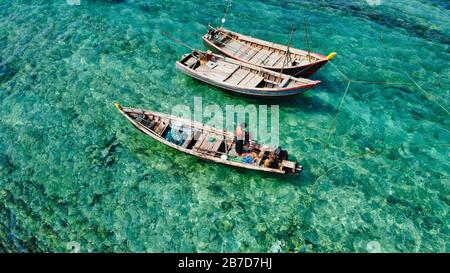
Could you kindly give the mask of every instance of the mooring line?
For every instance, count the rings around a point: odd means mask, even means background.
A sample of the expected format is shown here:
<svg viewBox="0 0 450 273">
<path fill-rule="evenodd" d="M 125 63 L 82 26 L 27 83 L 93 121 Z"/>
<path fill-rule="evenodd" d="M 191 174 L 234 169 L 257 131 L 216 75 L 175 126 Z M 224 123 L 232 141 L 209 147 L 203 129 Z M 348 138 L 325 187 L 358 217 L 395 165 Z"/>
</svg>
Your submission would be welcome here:
<svg viewBox="0 0 450 273">
<path fill-rule="evenodd" d="M 321 178 L 330 172 L 334 169 L 342 165 L 347 162 L 356 158 L 358 158 L 366 156 L 369 152 L 367 151 L 362 154 L 353 155 L 346 159 L 333 166 L 325 172 L 318 176 L 314 182 L 315 183 Z"/>
<path fill-rule="evenodd" d="M 308 198 L 306 202 L 305 207 L 303 219 L 306 219 L 306 214 L 311 208 L 313 203 L 312 200 L 315 193 L 317 189 L 320 184 L 320 179 L 325 176 L 332 171 L 337 168 L 351 160 L 353 160 L 356 158 L 365 157 L 363 156 L 367 155 L 367 151 L 361 154 L 357 154 L 349 157 L 343 160 L 326 171 L 320 175 L 316 178 L 313 185 L 312 184 L 312 189 L 310 194 L 308 194 Z"/>
<path fill-rule="evenodd" d="M 424 93 L 426 98 L 431 101 L 436 103 L 437 104 L 448 114 L 450 114 L 450 112 L 442 105 L 435 99 L 434 95 L 427 94 L 429 93 L 419 85 L 409 74 L 405 72 L 405 73 L 418 88 L 420 90 Z"/>
<path fill-rule="evenodd" d="M 368 81 L 354 80 L 350 80 L 354 83 L 362 83 L 366 84 L 383 85 L 406 85 L 406 83 L 396 82 L 372 82 Z"/>
<path fill-rule="evenodd" d="M 347 81 L 351 81 L 350 80 L 337 66 L 338 65 L 335 65 L 330 59 L 328 62 L 344 77 Z"/>
<path fill-rule="evenodd" d="M 334 130 L 337 119 L 338 116 L 340 112 L 343 105 L 344 100 L 347 94 L 349 87 L 351 83 L 351 81 L 348 81 L 347 86 L 345 90 L 344 94 L 342 98 L 337 112 L 333 120 L 332 125 L 330 128 L 328 137 L 327 142 L 327 146 L 328 144 L 332 134 L 333 129 Z"/>
<path fill-rule="evenodd" d="M 372 84 L 385 85 L 402 85 L 409 86 L 408 82 L 401 83 L 403 82 L 383 82 L 356 80 L 352 80 L 345 74 L 330 60 L 329 62 L 336 70 L 347 82 L 347 86 L 345 90 L 344 94 L 341 100 L 339 107 L 331 125 L 325 147 L 328 147 L 331 137 L 334 131 L 336 125 L 337 119 L 341 110 L 350 85 L 352 83 Z M 409 74 L 405 72 L 405 73 L 410 79 L 425 96 L 429 100 L 436 103 L 438 105 L 448 114 L 450 114 L 448 110 L 440 103 L 436 99 L 434 95 L 430 94 L 415 81 Z"/>
<path fill-rule="evenodd" d="M 375 156 L 380 154 L 389 150 L 394 150 L 399 148 L 402 146 L 397 146 L 393 147 L 382 147 L 371 149 L 366 147 L 364 152 L 360 154 L 356 154 L 348 157 L 334 165 L 330 168 L 321 174 L 315 179 L 311 188 L 311 192 L 308 195 L 309 198 L 306 200 L 304 213 L 302 214 L 304 215 L 303 219 L 306 219 L 306 213 L 311 210 L 313 197 L 316 191 L 320 184 L 320 179 L 326 176 L 334 170 L 339 167 L 357 158 L 362 158 L 368 156 Z M 431 147 L 446 147 L 450 146 L 450 143 L 437 143 L 433 145 L 410 145 L 409 147 L 421 148 L 425 148 L 429 149 Z"/>
<path fill-rule="evenodd" d="M 366 147 L 364 153 L 352 155 L 345 159 L 339 162 L 321 174 L 315 179 L 314 184 L 333 170 L 347 162 L 353 159 L 357 158 L 361 158 L 367 156 L 375 156 L 383 153 L 384 152 L 391 150 L 396 150 L 404 146 L 400 145 L 399 146 L 389 147 L 380 147 L 372 149 Z M 436 143 L 432 145 L 409 145 L 408 148 L 427 148 L 427 149 L 431 147 L 449 147 L 450 143 Z M 313 192 L 314 192 L 316 187 L 314 187 Z"/>
</svg>

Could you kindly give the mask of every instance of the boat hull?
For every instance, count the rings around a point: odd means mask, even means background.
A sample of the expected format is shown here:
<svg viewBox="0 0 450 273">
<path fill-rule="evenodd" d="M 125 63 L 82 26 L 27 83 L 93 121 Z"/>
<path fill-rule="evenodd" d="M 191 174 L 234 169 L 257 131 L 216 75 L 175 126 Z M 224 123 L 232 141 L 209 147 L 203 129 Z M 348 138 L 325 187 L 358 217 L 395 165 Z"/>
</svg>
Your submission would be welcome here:
<svg viewBox="0 0 450 273">
<path fill-rule="evenodd" d="M 176 68 L 181 72 L 198 80 L 212 85 L 232 93 L 250 97 L 268 98 L 285 97 L 295 96 L 304 92 L 311 88 L 315 87 L 317 84 L 308 85 L 300 87 L 289 88 L 281 89 L 278 91 L 259 89 L 241 88 L 234 86 L 221 83 L 202 76 L 188 68 L 179 62 L 176 63 Z"/>
<path fill-rule="evenodd" d="M 148 112 L 143 110 L 137 109 L 126 108 L 116 104 L 116 106 L 121 113 L 136 129 L 157 141 L 162 143 L 177 150 L 196 157 L 207 161 L 212 162 L 219 163 L 225 165 L 239 168 L 275 174 L 289 174 L 285 171 L 280 169 L 273 169 L 230 161 L 215 157 L 206 155 L 200 156 L 191 150 L 181 147 L 172 143 L 168 141 L 162 137 L 157 135 L 151 130 L 143 126 L 130 117 L 127 113 L 128 110 L 137 111 L 140 113 L 147 113 L 158 114 L 162 117 L 169 118 L 170 120 L 170 116 L 159 113 L 153 112 Z M 192 124 L 199 128 L 206 128 L 205 125 L 197 124 L 197 122 L 184 120 L 183 124 Z M 295 173 L 288 173 L 291 174 L 299 174 L 303 169 L 303 167 L 297 164 L 296 167 Z M 219 135 L 221 132 L 214 128 L 210 128 L 210 130 L 216 130 Z M 177 120 L 183 120 L 178 118 Z"/>
<path fill-rule="evenodd" d="M 321 68 L 329 62 L 323 55 L 324 59 L 323 60 L 306 65 L 302 66 L 291 67 L 287 67 L 283 69 L 283 74 L 291 75 L 296 77 L 300 77 L 307 78 L 311 76 L 317 72 Z M 277 72 L 281 72 L 281 69 L 268 66 L 263 66 L 259 65 L 240 59 L 233 55 L 228 53 L 212 43 L 204 36 L 202 39 L 204 46 L 213 52 L 229 57 L 242 62 L 254 65 L 259 67 Z"/>
<path fill-rule="evenodd" d="M 291 75 L 296 77 L 300 77 L 307 78 L 313 75 L 329 61 L 325 60 L 323 61 L 317 62 L 310 65 L 308 65 L 300 67 L 295 67 L 287 68 L 283 69 L 282 73 L 285 74 Z M 281 69 L 274 68 L 270 68 L 264 67 L 267 69 L 269 69 L 276 72 L 281 72 Z"/>
</svg>

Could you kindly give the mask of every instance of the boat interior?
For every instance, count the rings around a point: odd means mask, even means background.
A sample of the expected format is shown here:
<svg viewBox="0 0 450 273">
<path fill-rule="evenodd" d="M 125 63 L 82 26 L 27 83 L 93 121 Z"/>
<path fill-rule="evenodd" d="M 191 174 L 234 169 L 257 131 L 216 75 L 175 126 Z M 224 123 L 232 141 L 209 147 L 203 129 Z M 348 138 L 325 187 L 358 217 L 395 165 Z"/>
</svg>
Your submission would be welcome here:
<svg viewBox="0 0 450 273">
<path fill-rule="evenodd" d="M 265 160 L 270 158 L 273 152 L 260 147 L 254 147 L 250 150 L 246 150 L 246 154 L 251 154 L 252 158 L 251 162 L 244 163 L 242 157 L 235 152 L 235 145 L 230 135 L 226 136 L 214 130 L 208 130 L 187 125 L 177 121 L 143 112 L 139 113 L 135 112 L 129 112 L 126 114 L 142 126 L 149 130 L 158 137 L 166 140 L 176 145 L 180 148 L 193 151 L 199 156 L 210 156 L 218 158 L 222 158 L 226 154 L 226 160 L 246 164 L 251 164 L 254 166 L 264 166 Z M 297 167 L 294 161 L 282 160 L 275 166 L 269 166 L 272 168 L 282 170 L 289 172 L 295 172 Z"/>
<path fill-rule="evenodd" d="M 231 59 L 218 58 L 213 56 L 210 60 L 206 61 L 205 57 L 205 53 L 194 52 L 186 56 L 180 61 L 180 63 L 206 77 L 215 81 L 245 88 L 268 88 L 272 89 L 281 88 L 289 88 L 313 83 L 313 81 L 307 79 L 297 78 L 284 74 L 280 76 L 280 73 L 276 72 L 266 71 L 241 65 L 239 62 Z"/>
<path fill-rule="evenodd" d="M 294 67 L 306 65 L 320 61 L 320 59 L 312 55 L 295 53 L 290 52 L 288 57 L 285 50 L 263 45 L 255 41 L 244 39 L 237 35 L 232 33 L 226 32 L 222 30 L 218 30 L 214 34 L 210 36 L 210 40 L 217 46 L 232 53 L 234 57 L 256 65 L 281 68 L 279 67 Z"/>
</svg>

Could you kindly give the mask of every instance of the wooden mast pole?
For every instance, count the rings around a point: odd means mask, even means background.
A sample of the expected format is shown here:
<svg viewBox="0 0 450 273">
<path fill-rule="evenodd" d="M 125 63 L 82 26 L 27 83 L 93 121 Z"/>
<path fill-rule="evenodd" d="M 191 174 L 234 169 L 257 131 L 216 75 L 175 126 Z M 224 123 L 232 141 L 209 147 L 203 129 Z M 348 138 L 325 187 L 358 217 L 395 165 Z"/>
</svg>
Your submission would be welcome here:
<svg viewBox="0 0 450 273">
<path fill-rule="evenodd" d="M 304 21 L 304 26 L 306 38 L 307 49 L 308 53 L 308 59 L 311 64 L 311 57 L 309 43 L 309 39 L 307 25 L 307 20 L 305 16 Z"/>
<path fill-rule="evenodd" d="M 287 46 L 286 55 L 283 61 L 283 65 L 281 70 L 280 71 L 280 83 L 282 80 L 282 73 L 287 62 L 288 62 L 288 58 L 290 61 L 290 51 L 289 51 L 292 41 L 295 30 L 294 25 L 292 27 L 290 39 Z"/>
<path fill-rule="evenodd" d="M 227 0 L 227 6 L 224 13 L 224 17 L 222 18 L 221 23 L 222 23 L 220 27 L 223 27 L 224 23 L 225 25 L 227 15 L 230 7 L 231 5 L 231 0 Z"/>
</svg>

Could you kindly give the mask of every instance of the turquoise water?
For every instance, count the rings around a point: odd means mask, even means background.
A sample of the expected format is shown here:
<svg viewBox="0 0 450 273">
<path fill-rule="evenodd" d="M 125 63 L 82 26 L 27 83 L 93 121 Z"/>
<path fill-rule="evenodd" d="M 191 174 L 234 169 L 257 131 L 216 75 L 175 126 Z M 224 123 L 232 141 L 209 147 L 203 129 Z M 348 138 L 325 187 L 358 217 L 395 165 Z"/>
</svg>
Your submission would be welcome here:
<svg viewBox="0 0 450 273">
<path fill-rule="evenodd" d="M 69 5 L 64 1 L 0 1 L 0 252 L 68 252 L 73 245 L 80 252 L 325 252 L 449 252 L 450 128 L 449 115 L 450 65 L 450 21 L 448 1 L 403 0 L 381 1 L 381 5 L 368 5 L 378 1 L 301 1 L 251 0 L 233 1 L 225 26 L 236 31 L 286 44 L 293 22 L 299 27 L 292 44 L 304 48 L 303 17 L 307 16 L 312 50 L 321 53 L 338 52 L 337 58 L 311 78 L 324 81 L 319 87 L 295 98 L 271 103 L 280 104 L 280 141 L 306 168 L 301 176 L 282 178 L 230 168 L 198 160 L 151 140 L 133 128 L 114 108 L 113 102 L 120 101 L 123 105 L 169 112 L 174 104 L 193 105 L 193 96 L 202 97 L 204 104 L 250 104 L 269 103 L 229 95 L 177 72 L 173 63 L 187 50 L 162 36 L 163 30 L 198 48 L 202 48 L 200 34 L 204 33 L 208 23 L 218 24 L 224 13 L 225 1 L 143 0 L 114 1 L 82 0 L 80 5 Z M 348 83 L 338 69 L 353 81 L 387 82 L 396 84 L 385 85 L 352 82 L 341 104 Z"/>
</svg>

